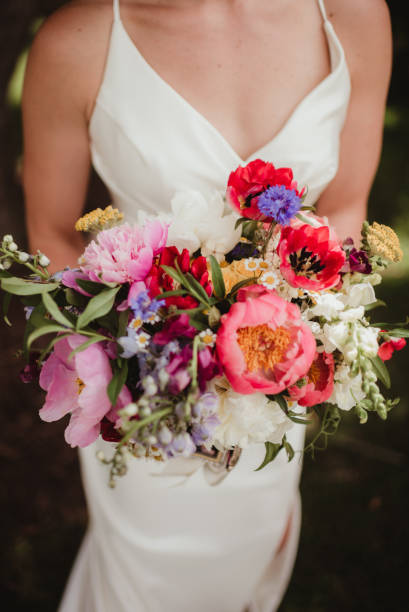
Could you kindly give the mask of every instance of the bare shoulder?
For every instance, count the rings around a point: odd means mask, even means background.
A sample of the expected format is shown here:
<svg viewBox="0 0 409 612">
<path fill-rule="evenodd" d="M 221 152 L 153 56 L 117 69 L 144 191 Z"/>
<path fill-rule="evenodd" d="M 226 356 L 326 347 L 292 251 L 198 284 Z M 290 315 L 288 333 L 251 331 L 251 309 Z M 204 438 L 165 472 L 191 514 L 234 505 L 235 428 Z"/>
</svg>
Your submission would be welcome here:
<svg viewBox="0 0 409 612">
<path fill-rule="evenodd" d="M 352 77 L 361 75 L 363 71 L 368 71 L 368 76 L 372 75 L 389 80 L 392 52 L 392 35 L 389 10 L 385 0 L 325 0 L 326 9 L 329 17 L 344 47 L 348 63 L 351 71 Z"/>
<path fill-rule="evenodd" d="M 75 96 L 78 104 L 86 110 L 95 98 L 103 73 L 112 23 L 112 0 L 72 0 L 56 11 L 43 23 L 34 40 L 30 53 L 26 80 L 34 86 L 42 87 L 56 95 L 66 95 L 69 91 L 71 96 Z"/>
</svg>

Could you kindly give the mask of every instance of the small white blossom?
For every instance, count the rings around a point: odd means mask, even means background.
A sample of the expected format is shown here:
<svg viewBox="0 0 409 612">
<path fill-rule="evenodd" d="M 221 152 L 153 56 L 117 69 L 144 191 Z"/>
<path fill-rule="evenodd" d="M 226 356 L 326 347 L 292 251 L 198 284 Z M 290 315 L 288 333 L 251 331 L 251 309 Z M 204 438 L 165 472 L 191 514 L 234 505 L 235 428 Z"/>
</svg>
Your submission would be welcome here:
<svg viewBox="0 0 409 612">
<path fill-rule="evenodd" d="M 244 266 L 246 270 L 251 271 L 255 271 L 259 270 L 260 266 L 260 262 L 258 259 L 254 258 L 248 258 L 244 260 Z"/>
<path fill-rule="evenodd" d="M 260 275 L 259 283 L 268 289 L 274 289 L 278 287 L 281 281 L 280 275 L 274 270 L 269 270 Z"/>
<path fill-rule="evenodd" d="M 8 244 L 13 242 L 13 236 L 9 234 L 3 236 L 3 243 Z"/>
<path fill-rule="evenodd" d="M 24 263 L 26 263 L 29 259 L 29 254 L 25 252 L 20 252 L 18 256 L 19 262 Z"/>
<path fill-rule="evenodd" d="M 378 339 L 379 329 L 377 328 L 360 326 L 357 333 L 358 340 L 359 346 L 364 353 L 369 356 L 376 356 L 379 348 Z"/>
<path fill-rule="evenodd" d="M 6 259 L 4 261 L 3 259 L 2 265 L 4 270 L 8 270 L 12 266 L 12 262 L 10 260 Z"/>
<path fill-rule="evenodd" d="M 211 329 L 207 329 L 201 332 L 200 331 L 199 337 L 204 344 L 208 346 L 213 347 L 214 346 L 216 342 L 217 336 Z"/>
<path fill-rule="evenodd" d="M 350 377 L 350 368 L 344 364 L 337 367 L 334 376 L 334 387 L 333 392 L 328 401 L 338 406 L 342 410 L 349 411 L 361 400 L 365 398 L 365 394 L 362 390 L 362 377 L 360 373 L 354 377 Z"/>
<path fill-rule="evenodd" d="M 158 390 L 157 384 L 156 383 L 153 377 L 148 375 L 142 380 L 142 384 L 144 391 L 147 396 L 151 397 L 157 394 Z"/>
<path fill-rule="evenodd" d="M 9 251 L 14 252 L 16 252 L 18 249 L 18 247 L 16 243 L 14 242 L 10 242 L 7 247 Z"/>
<path fill-rule="evenodd" d="M 40 266 L 42 267 L 46 267 L 50 264 L 50 260 L 49 259 L 46 255 L 42 254 L 41 254 L 38 261 Z"/>
</svg>

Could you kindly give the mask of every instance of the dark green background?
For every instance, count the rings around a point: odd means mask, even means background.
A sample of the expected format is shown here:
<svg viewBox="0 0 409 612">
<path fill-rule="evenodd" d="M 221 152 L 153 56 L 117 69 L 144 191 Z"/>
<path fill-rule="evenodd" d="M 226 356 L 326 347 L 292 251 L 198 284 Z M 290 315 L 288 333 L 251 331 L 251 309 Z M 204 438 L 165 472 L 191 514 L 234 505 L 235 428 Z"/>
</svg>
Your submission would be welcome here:
<svg viewBox="0 0 409 612">
<path fill-rule="evenodd" d="M 407 385 L 409 378 L 409 349 L 396 355 L 390 367 L 394 383 L 394 392 L 403 399 L 384 424 L 374 414 L 367 425 L 359 426 L 352 414 L 346 419 L 337 438 L 331 441 L 329 449 L 314 461 L 306 457 L 302 482 L 303 526 L 299 552 L 293 579 L 279 612 L 403 611 L 409 609 L 408 581 L 409 511 L 408 471 L 409 446 L 408 442 L 409 408 Z M 11 314 L 15 324 L 12 329 L 1 327 L 0 378 L 1 407 L 0 464 L 4 472 L 0 488 L 2 553 L 1 560 L 2 604 L 5 611 L 52 612 L 56 609 L 67 575 L 86 525 L 86 513 L 79 477 L 76 453 L 66 446 L 63 440 L 64 423 L 43 424 L 36 414 L 42 400 L 40 393 L 30 385 L 22 385 L 17 378 L 19 364 L 14 355 L 20 344 L 22 315 L 17 309 Z M 369 218 L 392 225 L 399 231 L 406 259 L 388 274 L 379 294 L 389 305 L 388 319 L 402 320 L 409 311 L 409 34 L 407 1 L 390 0 L 394 35 L 394 68 L 386 117 L 383 155 L 370 200 Z M 0 11 L 0 87 L 3 94 L 0 100 L 0 235 L 11 231 L 20 244 L 24 243 L 22 194 L 19 178 L 19 158 L 21 150 L 19 95 L 23 68 L 21 58 L 16 71 L 16 62 L 29 43 L 36 21 L 64 2 L 53 0 L 2 0 Z M 105 194 L 99 183 L 91 179 L 89 206 L 105 203 Z"/>
</svg>

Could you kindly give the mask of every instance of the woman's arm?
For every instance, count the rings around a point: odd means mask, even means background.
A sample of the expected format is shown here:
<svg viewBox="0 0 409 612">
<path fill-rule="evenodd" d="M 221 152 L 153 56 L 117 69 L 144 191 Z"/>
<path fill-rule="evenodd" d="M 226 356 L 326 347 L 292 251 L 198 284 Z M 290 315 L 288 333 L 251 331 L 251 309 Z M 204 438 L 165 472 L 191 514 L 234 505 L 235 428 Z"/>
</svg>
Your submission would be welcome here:
<svg viewBox="0 0 409 612">
<path fill-rule="evenodd" d="M 368 197 L 378 164 L 381 151 L 385 106 L 391 71 L 392 47 L 391 27 L 388 8 L 383 0 L 326 0 L 327 11 L 346 53 L 346 58 L 351 75 L 352 87 L 351 98 L 345 125 L 341 137 L 340 162 L 338 173 L 321 197 L 318 204 L 318 214 L 327 216 L 336 229 L 340 238 L 352 237 L 359 242 L 361 224 L 366 216 Z"/>
<path fill-rule="evenodd" d="M 73 3 L 54 14 L 43 26 L 37 35 L 30 53 L 25 80 L 23 100 L 24 157 L 23 166 L 23 180 L 25 195 L 27 231 L 31 250 L 41 249 L 51 260 L 53 270 L 61 269 L 68 264 L 74 266 L 83 248 L 82 236 L 73 230 L 76 219 L 81 215 L 86 195 L 90 166 L 90 158 L 87 121 L 102 75 L 106 42 L 109 36 L 109 28 L 106 11 L 98 11 L 99 6 L 83 7 Z"/>
</svg>

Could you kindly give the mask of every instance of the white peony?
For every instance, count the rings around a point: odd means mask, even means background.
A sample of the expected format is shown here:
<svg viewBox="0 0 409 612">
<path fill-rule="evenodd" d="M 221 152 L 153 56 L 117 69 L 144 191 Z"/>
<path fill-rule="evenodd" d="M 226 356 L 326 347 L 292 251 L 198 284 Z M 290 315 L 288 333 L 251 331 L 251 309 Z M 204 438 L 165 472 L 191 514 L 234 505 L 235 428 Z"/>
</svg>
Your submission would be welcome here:
<svg viewBox="0 0 409 612">
<path fill-rule="evenodd" d="M 333 392 L 328 401 L 338 406 L 342 410 L 348 411 L 356 405 L 360 400 L 364 399 L 365 394 L 362 390 L 362 377 L 360 373 L 354 377 L 350 377 L 350 368 L 344 364 L 337 367 L 334 376 L 334 387 Z"/>
<path fill-rule="evenodd" d="M 258 393 L 243 395 L 230 390 L 219 393 L 219 402 L 218 415 L 221 422 L 215 432 L 213 442 L 219 448 L 229 448 L 236 445 L 242 448 L 247 448 L 249 444 L 267 442 L 280 443 L 284 434 L 292 427 L 293 423 L 284 413 L 277 403 L 269 401 L 264 394 Z"/>
<path fill-rule="evenodd" d="M 230 251 L 239 241 L 241 234 L 241 228 L 235 229 L 235 224 L 238 218 L 237 214 L 233 212 L 224 214 L 225 205 L 222 195 L 216 191 L 207 199 L 199 192 L 194 190 L 185 190 L 177 193 L 171 200 L 172 213 L 167 219 L 170 223 L 168 234 L 168 245 L 175 245 L 180 251 L 186 248 L 192 253 L 201 247 L 202 255 L 207 256 L 212 254 L 219 260 L 223 259 L 224 255 Z"/>
</svg>

